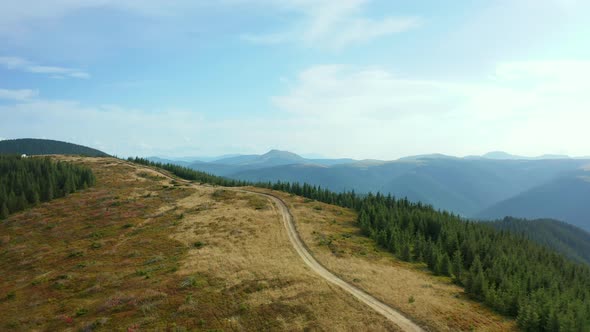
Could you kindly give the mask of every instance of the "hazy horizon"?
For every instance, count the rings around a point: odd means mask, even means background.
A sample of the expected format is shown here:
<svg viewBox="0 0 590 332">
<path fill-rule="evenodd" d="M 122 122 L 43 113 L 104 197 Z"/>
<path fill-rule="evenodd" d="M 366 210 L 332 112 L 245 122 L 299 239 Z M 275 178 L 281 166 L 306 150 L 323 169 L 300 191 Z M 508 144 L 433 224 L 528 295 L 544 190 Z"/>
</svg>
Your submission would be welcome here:
<svg viewBox="0 0 590 332">
<path fill-rule="evenodd" d="M 293 153 L 307 159 L 349 159 L 347 158 L 358 159 L 347 156 L 333 156 L 314 153 L 298 153 L 300 152 L 273 148 L 258 152 L 246 154 L 242 153 L 223 154 L 217 155 L 151 155 L 139 156 L 142 157 L 157 157 L 165 159 L 181 160 L 184 159 L 192 159 L 200 157 L 205 158 L 199 161 L 208 161 L 204 159 L 215 160 L 234 156 L 255 155 L 262 155 L 275 150 Z M 496 150 L 497 151 L 490 151 L 475 155 L 452 155 L 443 153 L 435 152 L 423 154 L 409 155 L 403 156 L 393 159 L 369 158 L 364 158 L 367 160 L 382 160 L 384 161 L 417 156 L 440 155 L 451 157 L 463 158 L 470 157 L 481 157 L 487 154 L 500 153 L 509 155 L 515 157 L 534 158 L 552 156 L 566 156 L 570 158 L 587 158 L 590 156 L 578 156 L 564 155 L 553 153 L 546 153 L 539 155 L 529 156 L 513 154 L 509 152 Z"/>
<path fill-rule="evenodd" d="M 29 0 L 0 3 L 0 117 L 0 139 L 29 137 L 61 140 L 89 146 L 120 156 L 211 156 L 229 154 L 261 154 L 273 149 L 337 158 L 394 160 L 401 157 L 434 153 L 458 156 L 481 155 L 494 150 L 525 156 L 549 154 L 588 156 L 590 112 L 590 44 L 586 42 L 590 27 L 586 14 L 590 8 L 590 2 L 574 0 L 511 1 L 478 2 L 458 1 L 442 6 L 436 2 L 402 3 L 375 0 L 311 1 L 226 0 L 214 3 L 203 1 L 161 1 L 139 2 L 128 0 L 57 1 L 43 4 Z"/>
<path fill-rule="evenodd" d="M 437 155 L 460 158 L 477 157 L 483 157 L 489 154 L 497 154 L 495 153 L 505 154 L 516 159 L 531 159 L 547 157 L 562 156 L 574 159 L 590 159 L 589 155 L 567 155 L 555 153 L 545 153 L 538 155 L 519 155 L 505 151 L 497 150 L 489 151 L 477 154 L 463 155 L 454 155 L 445 153 L 437 152 L 418 154 L 411 154 L 388 159 L 386 158 L 355 158 L 348 155 L 338 156 L 327 155 L 316 153 L 301 153 L 297 151 L 278 148 L 266 148 L 268 149 L 255 151 L 248 153 L 234 152 L 236 153 L 225 153 L 206 155 L 200 155 L 196 154 L 192 155 L 181 152 L 177 154 L 140 154 L 134 153 L 127 155 L 119 155 L 106 151 L 101 151 L 108 154 L 115 155 L 119 157 L 137 157 L 150 158 L 155 157 L 165 159 L 181 161 L 184 160 L 191 160 L 207 162 L 238 156 L 257 155 L 263 155 L 272 151 L 290 152 L 307 159 L 344 159 L 367 160 L 390 161 L 411 157 Z M 0 141 L 6 140 L 25 139 L 46 139 L 60 141 L 55 139 L 44 137 L 24 137 L 4 138 L 0 137 Z M 81 144 L 78 142 L 68 142 L 66 143 Z M 94 146 L 87 146 L 91 148 L 97 148 Z M 493 156 L 489 159 L 495 159 Z"/>
</svg>

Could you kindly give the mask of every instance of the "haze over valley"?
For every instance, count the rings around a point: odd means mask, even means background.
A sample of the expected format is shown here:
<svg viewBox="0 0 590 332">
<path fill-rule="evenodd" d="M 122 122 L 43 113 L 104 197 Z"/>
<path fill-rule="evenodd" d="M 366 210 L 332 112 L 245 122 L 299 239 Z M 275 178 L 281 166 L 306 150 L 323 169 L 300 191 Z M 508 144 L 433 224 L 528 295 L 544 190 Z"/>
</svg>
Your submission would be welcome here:
<svg viewBox="0 0 590 332">
<path fill-rule="evenodd" d="M 243 155 L 221 158 L 207 162 L 198 161 L 196 156 L 187 161 L 150 157 L 153 161 L 176 164 L 217 175 L 254 182 L 274 182 L 278 181 L 307 183 L 338 191 L 354 190 L 359 193 L 379 192 L 423 202 L 470 218 L 485 219 L 498 219 L 508 216 L 524 218 L 551 218 L 565 221 L 590 231 L 590 205 L 585 204 L 590 188 L 588 167 L 590 159 L 573 158 L 562 156 L 521 157 L 497 153 L 460 158 L 436 154 L 401 158 L 394 161 L 340 159 L 307 159 L 287 151 L 272 150 L 262 155 Z"/>
</svg>

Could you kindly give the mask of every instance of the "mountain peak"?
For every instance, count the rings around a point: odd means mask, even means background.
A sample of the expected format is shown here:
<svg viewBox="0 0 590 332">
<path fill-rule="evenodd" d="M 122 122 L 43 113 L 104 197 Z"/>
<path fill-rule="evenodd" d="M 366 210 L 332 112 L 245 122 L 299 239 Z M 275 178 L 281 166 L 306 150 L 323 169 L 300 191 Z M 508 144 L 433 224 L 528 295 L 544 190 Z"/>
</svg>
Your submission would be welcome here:
<svg viewBox="0 0 590 332">
<path fill-rule="evenodd" d="M 274 160 L 280 163 L 285 163 L 285 162 L 289 163 L 294 162 L 304 162 L 306 158 L 304 158 L 299 155 L 292 152 L 273 149 L 264 154 L 260 156 L 260 161 L 265 161 Z"/>
<path fill-rule="evenodd" d="M 261 157 L 266 158 L 278 158 L 295 159 L 299 160 L 300 159 L 304 159 L 304 158 L 294 153 L 287 151 L 275 149 L 272 149 L 266 153 L 261 156 Z"/>
</svg>

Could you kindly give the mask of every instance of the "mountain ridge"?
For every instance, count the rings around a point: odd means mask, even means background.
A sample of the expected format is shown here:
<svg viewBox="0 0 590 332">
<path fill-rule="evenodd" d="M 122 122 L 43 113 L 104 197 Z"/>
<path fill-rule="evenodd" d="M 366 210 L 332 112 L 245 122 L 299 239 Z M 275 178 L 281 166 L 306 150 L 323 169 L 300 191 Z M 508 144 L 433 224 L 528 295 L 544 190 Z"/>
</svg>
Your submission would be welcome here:
<svg viewBox="0 0 590 332">
<path fill-rule="evenodd" d="M 518 218 L 527 218 L 531 219 L 548 218 L 562 220 L 586 230 L 590 232 L 590 204 L 588 204 L 588 197 L 590 197 L 590 171 L 580 170 L 556 178 L 541 184 L 519 194 L 492 205 L 476 214 L 475 216 L 480 219 L 495 219 L 510 216 Z"/>
<path fill-rule="evenodd" d="M 95 157 L 105 157 L 110 156 L 106 153 L 96 149 L 85 146 L 67 142 L 47 139 L 23 138 L 19 139 L 0 140 L 0 154 L 16 154 L 39 155 L 53 155 L 57 154 L 70 155 L 79 155 Z"/>
<path fill-rule="evenodd" d="M 541 157 L 522 159 L 497 159 L 480 157 L 474 158 L 466 157 L 462 158 L 440 154 L 432 154 L 412 156 L 390 161 L 375 160 L 333 159 L 316 160 L 304 158 L 292 152 L 279 150 L 271 150 L 262 155 L 243 155 L 220 159 L 212 162 L 176 163 L 183 166 L 213 174 L 241 180 L 268 182 L 280 181 L 308 183 L 336 191 L 354 190 L 359 193 L 378 192 L 387 193 L 432 205 L 438 208 L 448 210 L 465 217 L 488 219 L 504 218 L 512 213 L 486 215 L 481 212 L 494 206 L 584 167 L 588 167 L 590 160 L 569 158 L 545 159 Z M 586 228 L 580 217 L 574 219 L 570 216 L 559 214 L 540 215 L 528 210 L 514 216 L 525 218 L 555 218 Z M 580 183 L 570 182 L 566 185 L 576 186 Z"/>
</svg>

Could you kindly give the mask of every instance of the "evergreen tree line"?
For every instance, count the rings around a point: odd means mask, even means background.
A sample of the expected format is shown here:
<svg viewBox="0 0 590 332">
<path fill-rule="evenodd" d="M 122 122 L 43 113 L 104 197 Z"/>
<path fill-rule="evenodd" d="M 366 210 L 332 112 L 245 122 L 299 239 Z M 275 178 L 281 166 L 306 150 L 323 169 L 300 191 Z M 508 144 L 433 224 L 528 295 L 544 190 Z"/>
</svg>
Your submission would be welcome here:
<svg viewBox="0 0 590 332">
<path fill-rule="evenodd" d="M 590 265 L 590 233 L 567 223 L 550 219 L 544 219 L 528 220 L 510 217 L 504 217 L 506 218 L 489 223 L 494 229 L 510 231 L 512 233 L 521 234 L 535 242 L 554 249 L 562 253 L 572 260 Z"/>
<path fill-rule="evenodd" d="M 357 195 L 353 192 L 337 193 L 311 185 L 295 183 L 249 183 L 216 176 L 175 165 L 155 163 L 139 158 L 129 160 L 147 165 L 164 168 L 185 179 L 226 186 L 238 186 L 251 185 L 283 191 L 327 203 L 354 209 L 358 212 L 358 224 L 362 232 L 404 261 L 425 262 L 429 269 L 438 275 L 448 276 L 457 284 L 463 286 L 469 295 L 505 315 L 516 317 L 519 327 L 526 331 L 590 331 L 590 268 L 571 261 L 554 251 L 530 241 L 526 236 L 495 229 L 487 224 L 465 220 L 454 214 L 434 209 L 432 206 L 380 194 Z"/>
<path fill-rule="evenodd" d="M 64 162 L 54 161 L 47 157 L 43 158 L 21 158 L 20 156 L 0 155 L 0 219 L 4 219 L 10 214 L 56 198 L 61 197 L 80 189 L 84 189 L 95 184 L 95 177 L 89 168 Z"/>
</svg>

